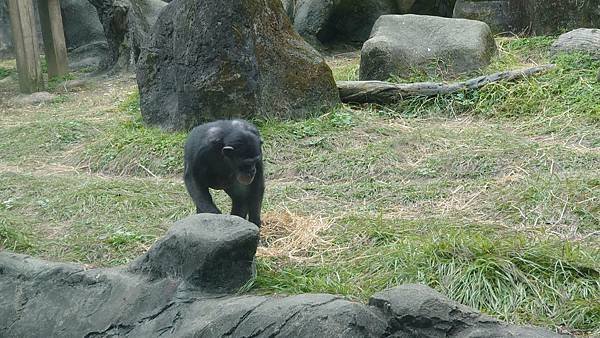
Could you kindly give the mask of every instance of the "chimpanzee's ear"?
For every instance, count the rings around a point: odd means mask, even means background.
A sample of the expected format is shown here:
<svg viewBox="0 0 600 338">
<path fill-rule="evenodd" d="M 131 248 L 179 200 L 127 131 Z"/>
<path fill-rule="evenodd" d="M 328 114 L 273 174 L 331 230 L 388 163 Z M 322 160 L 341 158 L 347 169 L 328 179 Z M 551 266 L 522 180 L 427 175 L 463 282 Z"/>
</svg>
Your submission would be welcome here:
<svg viewBox="0 0 600 338">
<path fill-rule="evenodd" d="M 234 148 L 230 146 L 226 146 L 222 148 L 222 154 L 227 157 L 231 156 L 233 154 Z"/>
</svg>

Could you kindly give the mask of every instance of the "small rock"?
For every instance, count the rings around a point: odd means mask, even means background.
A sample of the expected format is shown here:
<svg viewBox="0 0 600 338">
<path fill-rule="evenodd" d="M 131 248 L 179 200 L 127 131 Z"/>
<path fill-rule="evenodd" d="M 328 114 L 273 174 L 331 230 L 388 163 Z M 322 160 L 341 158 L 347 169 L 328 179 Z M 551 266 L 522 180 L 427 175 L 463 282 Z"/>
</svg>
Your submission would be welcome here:
<svg viewBox="0 0 600 338">
<path fill-rule="evenodd" d="M 589 54 L 596 58 L 600 59 L 600 29 L 596 29 L 580 28 L 561 35 L 559 37 L 553 44 L 550 51 L 554 54 L 564 52 L 579 52 Z"/>
<path fill-rule="evenodd" d="M 44 92 L 38 92 L 27 95 L 22 95 L 15 98 L 15 102 L 22 105 L 33 105 L 45 103 L 49 102 L 55 99 L 57 95 L 54 95 L 48 92 L 42 91 Z"/>
</svg>

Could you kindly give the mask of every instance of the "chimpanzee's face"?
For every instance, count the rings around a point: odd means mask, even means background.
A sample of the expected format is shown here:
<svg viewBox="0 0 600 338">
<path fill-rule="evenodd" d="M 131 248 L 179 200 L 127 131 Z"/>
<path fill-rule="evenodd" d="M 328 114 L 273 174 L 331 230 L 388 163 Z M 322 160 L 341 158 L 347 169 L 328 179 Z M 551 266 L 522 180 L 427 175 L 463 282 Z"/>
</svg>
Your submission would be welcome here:
<svg viewBox="0 0 600 338">
<path fill-rule="evenodd" d="M 257 166 L 262 160 L 262 156 L 259 147 L 258 151 L 249 151 L 241 148 L 235 149 L 231 146 L 227 146 L 222 149 L 223 154 L 230 164 L 230 166 L 235 172 L 235 176 L 238 182 L 243 185 L 248 185 L 252 183 L 256 174 Z"/>
<path fill-rule="evenodd" d="M 251 184 L 253 181 L 256 173 L 256 169 L 257 163 L 261 160 L 260 156 L 256 157 L 244 159 L 240 159 L 236 167 L 236 178 L 240 184 L 247 185 Z"/>
</svg>

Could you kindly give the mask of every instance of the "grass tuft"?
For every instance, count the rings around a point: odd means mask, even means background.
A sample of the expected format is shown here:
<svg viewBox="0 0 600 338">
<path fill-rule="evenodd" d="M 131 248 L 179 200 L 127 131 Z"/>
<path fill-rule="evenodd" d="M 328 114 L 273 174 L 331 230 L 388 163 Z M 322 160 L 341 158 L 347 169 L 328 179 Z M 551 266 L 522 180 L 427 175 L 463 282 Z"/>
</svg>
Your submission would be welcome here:
<svg viewBox="0 0 600 338">
<path fill-rule="evenodd" d="M 144 126 L 139 105 L 139 93 L 136 91 L 128 96 L 118 107 L 114 113 L 118 122 L 112 125 L 93 143 L 86 150 L 82 162 L 88 163 L 93 171 L 104 172 L 120 175 L 140 175 L 144 176 L 173 175 L 181 171 L 183 158 L 181 150 L 185 141 L 186 133 L 170 133 L 164 132 L 157 128 L 151 128 Z"/>
<path fill-rule="evenodd" d="M 14 71 L 13 69 L 8 68 L 0 66 L 0 80 L 5 78 L 11 75 Z"/>
</svg>

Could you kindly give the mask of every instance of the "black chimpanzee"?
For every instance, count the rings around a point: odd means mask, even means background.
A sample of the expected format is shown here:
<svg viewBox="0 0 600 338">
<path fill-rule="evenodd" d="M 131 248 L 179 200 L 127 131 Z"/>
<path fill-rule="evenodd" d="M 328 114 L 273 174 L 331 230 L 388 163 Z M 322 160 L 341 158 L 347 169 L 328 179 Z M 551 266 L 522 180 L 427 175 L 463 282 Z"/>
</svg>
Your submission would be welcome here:
<svg viewBox="0 0 600 338">
<path fill-rule="evenodd" d="M 228 194 L 232 201 L 231 215 L 236 215 L 248 220 L 260 227 L 261 223 L 260 215 L 264 189 L 264 182 L 260 133 L 255 126 L 244 120 L 220 120 L 196 126 L 188 136 L 184 151 L 184 179 L 186 187 L 196 206 L 198 213 L 222 213 L 215 205 L 209 192 L 209 188 L 223 190 Z"/>
</svg>

